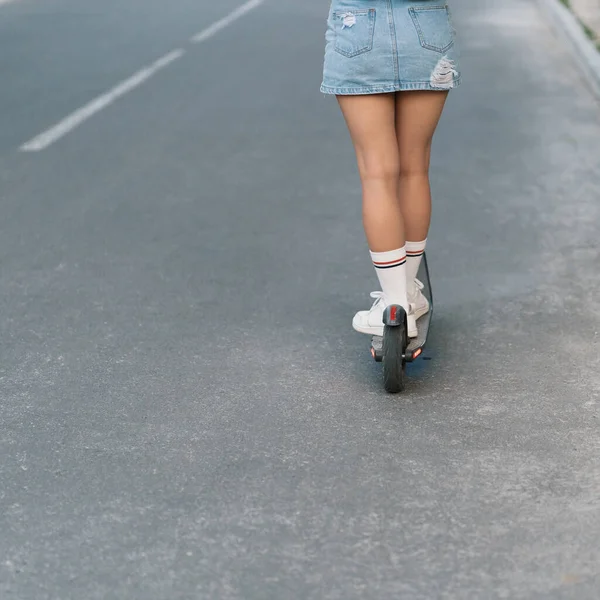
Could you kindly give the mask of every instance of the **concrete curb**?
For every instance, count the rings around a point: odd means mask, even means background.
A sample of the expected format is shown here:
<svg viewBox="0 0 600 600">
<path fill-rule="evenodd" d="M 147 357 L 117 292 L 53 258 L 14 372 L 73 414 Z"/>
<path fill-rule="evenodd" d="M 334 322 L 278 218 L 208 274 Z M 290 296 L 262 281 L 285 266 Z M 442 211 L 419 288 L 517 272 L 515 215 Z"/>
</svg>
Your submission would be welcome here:
<svg viewBox="0 0 600 600">
<path fill-rule="evenodd" d="M 546 14 L 555 29 L 567 42 L 574 51 L 582 71 L 588 83 L 600 100 L 600 53 L 586 35 L 576 17 L 558 0 L 538 0 L 542 9 Z"/>
</svg>

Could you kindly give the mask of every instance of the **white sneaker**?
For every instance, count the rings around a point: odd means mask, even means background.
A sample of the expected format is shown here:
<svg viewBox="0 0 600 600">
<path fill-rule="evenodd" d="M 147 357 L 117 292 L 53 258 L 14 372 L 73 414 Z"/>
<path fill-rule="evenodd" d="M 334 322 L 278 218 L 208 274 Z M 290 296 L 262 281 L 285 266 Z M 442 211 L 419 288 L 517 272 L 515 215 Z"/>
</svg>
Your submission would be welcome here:
<svg viewBox="0 0 600 600">
<path fill-rule="evenodd" d="M 409 287 L 408 293 L 409 311 L 407 316 L 408 338 L 415 338 L 418 336 L 417 321 L 419 318 L 429 312 L 430 308 L 429 302 L 422 292 L 424 286 L 422 282 L 415 278 L 415 285 Z"/>
<path fill-rule="evenodd" d="M 352 325 L 355 330 L 359 332 L 372 335 L 383 336 L 384 325 L 383 322 L 383 314 L 387 305 L 386 304 L 383 292 L 379 291 L 374 291 L 369 296 L 375 300 L 370 310 L 357 312 L 354 317 Z"/>
</svg>

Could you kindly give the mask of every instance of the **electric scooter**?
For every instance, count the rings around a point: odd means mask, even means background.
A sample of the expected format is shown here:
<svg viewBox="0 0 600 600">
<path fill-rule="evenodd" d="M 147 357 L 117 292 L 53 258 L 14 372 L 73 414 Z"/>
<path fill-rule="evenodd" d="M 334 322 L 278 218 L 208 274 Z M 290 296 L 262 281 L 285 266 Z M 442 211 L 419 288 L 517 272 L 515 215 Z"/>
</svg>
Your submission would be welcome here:
<svg viewBox="0 0 600 600">
<path fill-rule="evenodd" d="M 384 389 L 390 393 L 398 393 L 405 390 L 405 368 L 407 363 L 412 362 L 422 355 L 425 347 L 433 312 L 433 299 L 429 269 L 426 256 L 424 253 L 417 278 L 423 285 L 422 292 L 429 302 L 430 310 L 417 321 L 418 337 L 410 340 L 407 334 L 407 317 L 405 309 L 399 305 L 391 305 L 387 307 L 383 315 L 384 329 L 383 337 L 373 335 L 371 343 L 371 353 L 375 361 L 383 363 Z"/>
</svg>

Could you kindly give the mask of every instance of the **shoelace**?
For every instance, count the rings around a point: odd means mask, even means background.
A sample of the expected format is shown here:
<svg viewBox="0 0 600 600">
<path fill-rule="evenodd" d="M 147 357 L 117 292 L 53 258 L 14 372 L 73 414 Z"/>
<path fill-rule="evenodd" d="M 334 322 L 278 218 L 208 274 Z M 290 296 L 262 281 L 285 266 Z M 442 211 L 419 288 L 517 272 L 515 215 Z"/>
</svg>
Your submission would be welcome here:
<svg viewBox="0 0 600 600">
<path fill-rule="evenodd" d="M 384 295 L 382 291 L 374 291 L 370 293 L 370 297 L 375 300 L 371 308 L 371 310 L 375 309 L 383 300 L 384 299 Z"/>
<path fill-rule="evenodd" d="M 370 310 L 374 310 L 384 299 L 384 295 L 382 291 L 374 291 L 370 293 L 370 297 L 375 300 Z M 424 288 L 424 284 L 419 280 L 415 278 L 415 284 L 418 291 L 422 291 Z M 409 312 L 413 312 L 415 308 L 415 303 L 409 302 Z"/>
<path fill-rule="evenodd" d="M 415 278 L 415 283 L 417 290 L 417 294 L 423 290 L 424 288 L 424 284 L 419 280 Z M 410 302 L 410 296 L 409 298 L 409 311 L 410 313 L 414 312 L 414 311 L 416 307 L 416 303 L 414 302 Z"/>
<path fill-rule="evenodd" d="M 415 284 L 418 290 L 421 291 L 424 289 L 424 284 L 419 280 L 415 278 Z"/>
</svg>

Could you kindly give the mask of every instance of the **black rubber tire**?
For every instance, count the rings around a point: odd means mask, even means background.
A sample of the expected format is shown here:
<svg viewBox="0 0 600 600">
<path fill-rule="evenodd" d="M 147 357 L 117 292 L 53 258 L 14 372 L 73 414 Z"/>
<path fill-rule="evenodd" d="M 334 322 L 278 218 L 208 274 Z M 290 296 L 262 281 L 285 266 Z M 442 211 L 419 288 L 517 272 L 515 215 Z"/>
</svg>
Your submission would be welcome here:
<svg viewBox="0 0 600 600">
<path fill-rule="evenodd" d="M 384 386 L 386 392 L 395 394 L 404 391 L 405 387 L 404 380 L 405 364 L 404 355 L 407 345 L 407 333 L 405 327 L 402 325 L 393 327 L 385 326 L 383 340 L 383 364 Z"/>
</svg>

